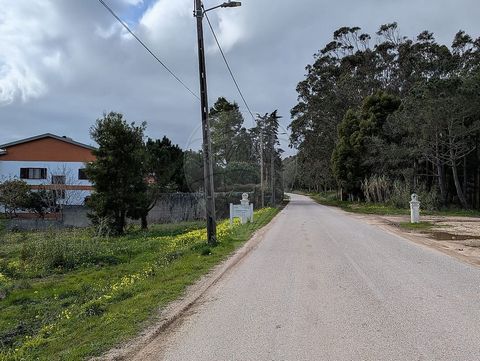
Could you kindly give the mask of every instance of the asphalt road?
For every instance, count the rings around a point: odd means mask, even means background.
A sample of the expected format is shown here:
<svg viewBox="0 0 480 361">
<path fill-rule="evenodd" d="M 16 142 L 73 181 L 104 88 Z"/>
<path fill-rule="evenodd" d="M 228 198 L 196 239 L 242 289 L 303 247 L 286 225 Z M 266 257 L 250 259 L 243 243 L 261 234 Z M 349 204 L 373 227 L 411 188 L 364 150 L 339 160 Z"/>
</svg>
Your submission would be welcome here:
<svg viewBox="0 0 480 361">
<path fill-rule="evenodd" d="M 151 344 L 149 352 L 143 353 L 142 360 L 197 361 L 322 360 L 407 360 L 480 361 L 480 269 L 468 265 L 435 250 L 416 244 L 336 210 L 318 205 L 306 197 L 293 195 L 290 203 L 276 219 L 259 246 L 207 293 L 202 301 L 168 337 Z"/>
</svg>

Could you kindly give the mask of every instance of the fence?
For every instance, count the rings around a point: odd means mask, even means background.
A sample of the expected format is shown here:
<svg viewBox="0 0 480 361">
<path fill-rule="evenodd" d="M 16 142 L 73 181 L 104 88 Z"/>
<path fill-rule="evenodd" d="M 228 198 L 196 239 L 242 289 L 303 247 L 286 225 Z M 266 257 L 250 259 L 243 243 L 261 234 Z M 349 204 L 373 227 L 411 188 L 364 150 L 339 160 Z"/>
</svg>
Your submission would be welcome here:
<svg viewBox="0 0 480 361">
<path fill-rule="evenodd" d="M 205 210 L 205 201 L 203 193 L 173 193 L 169 194 L 162 194 L 159 198 L 154 208 L 150 211 L 147 219 L 149 224 L 162 223 L 176 223 L 184 221 L 189 221 L 202 220 L 206 219 Z M 82 228 L 87 227 L 91 224 L 88 216 L 89 208 L 82 206 L 71 206 L 63 208 L 63 216 L 60 220 L 37 219 L 24 219 L 18 218 L 7 221 L 7 230 L 43 230 L 53 228 Z M 216 193 L 216 210 L 217 218 L 228 218 L 229 214 L 229 203 L 239 203 L 242 193 L 240 192 L 230 192 L 228 193 Z M 251 191 L 249 195 L 255 206 L 260 203 L 256 201 L 256 197 Z M 130 221 L 134 224 L 138 221 Z"/>
</svg>

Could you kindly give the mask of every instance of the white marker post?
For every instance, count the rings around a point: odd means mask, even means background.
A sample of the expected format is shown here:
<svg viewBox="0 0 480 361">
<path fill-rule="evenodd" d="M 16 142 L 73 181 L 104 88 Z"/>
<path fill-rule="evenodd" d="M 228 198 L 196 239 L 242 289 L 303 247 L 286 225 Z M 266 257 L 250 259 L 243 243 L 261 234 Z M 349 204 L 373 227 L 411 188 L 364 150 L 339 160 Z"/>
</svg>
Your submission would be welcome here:
<svg viewBox="0 0 480 361">
<path fill-rule="evenodd" d="M 414 193 L 414 194 L 411 195 L 410 207 L 411 213 L 411 223 L 413 224 L 420 223 L 420 203 L 418 200 L 418 195 Z"/>
<path fill-rule="evenodd" d="M 230 224 L 233 225 L 233 220 L 236 216 L 241 219 L 241 224 L 246 224 L 248 221 L 253 222 L 253 204 L 250 204 L 248 198 L 248 194 L 243 192 L 241 203 L 242 204 L 238 205 L 230 204 Z"/>
</svg>

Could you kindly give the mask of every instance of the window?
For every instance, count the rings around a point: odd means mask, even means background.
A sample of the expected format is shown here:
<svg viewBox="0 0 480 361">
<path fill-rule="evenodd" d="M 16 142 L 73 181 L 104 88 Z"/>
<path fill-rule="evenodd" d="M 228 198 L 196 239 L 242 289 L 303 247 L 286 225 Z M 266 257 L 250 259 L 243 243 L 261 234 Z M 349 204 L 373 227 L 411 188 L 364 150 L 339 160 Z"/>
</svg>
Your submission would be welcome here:
<svg viewBox="0 0 480 361">
<path fill-rule="evenodd" d="M 88 180 L 88 177 L 87 177 L 85 169 L 79 169 L 78 172 L 78 179 L 81 180 Z"/>
<path fill-rule="evenodd" d="M 66 176 L 64 175 L 52 175 L 52 184 L 66 184 Z"/>
<path fill-rule="evenodd" d="M 65 199 L 66 196 L 65 187 L 62 186 L 66 184 L 66 176 L 64 175 L 52 175 L 52 185 L 58 185 L 60 186 L 53 188 L 54 196 L 57 199 Z"/>
<path fill-rule="evenodd" d="M 47 169 L 45 168 L 21 168 L 20 171 L 20 178 L 23 179 L 46 179 L 47 177 Z"/>
</svg>

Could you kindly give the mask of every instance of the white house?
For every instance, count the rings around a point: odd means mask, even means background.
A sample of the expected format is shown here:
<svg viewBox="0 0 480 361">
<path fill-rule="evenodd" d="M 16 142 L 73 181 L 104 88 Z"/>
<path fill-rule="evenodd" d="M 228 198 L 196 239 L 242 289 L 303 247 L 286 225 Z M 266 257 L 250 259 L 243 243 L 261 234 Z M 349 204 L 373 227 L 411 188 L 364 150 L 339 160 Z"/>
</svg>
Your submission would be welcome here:
<svg viewBox="0 0 480 361">
<path fill-rule="evenodd" d="M 67 205 L 82 205 L 93 189 L 92 185 L 86 177 L 84 171 L 86 163 L 94 161 L 95 157 L 92 152 L 95 148 L 75 141 L 69 138 L 46 133 L 41 135 L 1 145 L 0 146 L 0 181 L 11 179 L 20 179 L 25 181 L 35 190 L 45 189 L 54 191 L 59 203 Z"/>
</svg>

